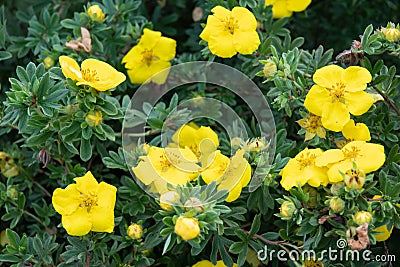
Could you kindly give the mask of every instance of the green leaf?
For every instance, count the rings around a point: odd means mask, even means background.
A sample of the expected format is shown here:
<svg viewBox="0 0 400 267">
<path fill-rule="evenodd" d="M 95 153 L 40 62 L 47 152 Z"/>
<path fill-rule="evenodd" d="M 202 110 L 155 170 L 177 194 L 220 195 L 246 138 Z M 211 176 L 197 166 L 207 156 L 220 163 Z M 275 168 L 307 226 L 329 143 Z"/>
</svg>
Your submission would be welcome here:
<svg viewBox="0 0 400 267">
<path fill-rule="evenodd" d="M 253 222 L 251 228 L 249 232 L 249 236 L 252 236 L 258 232 L 260 228 L 261 222 L 261 214 L 258 214 L 254 217 Z"/>
<path fill-rule="evenodd" d="M 92 156 L 92 149 L 91 145 L 90 140 L 89 140 L 82 138 L 81 139 L 80 154 L 80 158 L 84 161 L 88 161 Z"/>
<path fill-rule="evenodd" d="M 117 108 L 110 102 L 106 101 L 105 101 L 103 105 L 98 105 L 98 108 L 108 115 L 112 116 L 117 114 L 118 112 Z"/>
<path fill-rule="evenodd" d="M 0 255 L 0 262 L 11 262 L 16 263 L 21 261 L 22 260 L 18 257 L 14 255 L 5 254 L 1 254 L 3 255 Z"/>
<path fill-rule="evenodd" d="M 246 248 L 244 247 L 248 247 L 247 246 L 246 242 L 237 242 L 233 243 L 229 248 L 229 251 L 234 254 L 238 254 L 244 249 Z"/>
<path fill-rule="evenodd" d="M 10 245 L 14 247 L 14 248 L 18 248 L 20 245 L 20 238 L 18 234 L 14 231 L 10 229 L 6 229 L 6 235 L 9 241 L 10 241 Z"/>
<path fill-rule="evenodd" d="M 6 60 L 11 58 L 12 56 L 12 54 L 10 52 L 6 51 L 0 51 L 0 61 Z"/>
</svg>

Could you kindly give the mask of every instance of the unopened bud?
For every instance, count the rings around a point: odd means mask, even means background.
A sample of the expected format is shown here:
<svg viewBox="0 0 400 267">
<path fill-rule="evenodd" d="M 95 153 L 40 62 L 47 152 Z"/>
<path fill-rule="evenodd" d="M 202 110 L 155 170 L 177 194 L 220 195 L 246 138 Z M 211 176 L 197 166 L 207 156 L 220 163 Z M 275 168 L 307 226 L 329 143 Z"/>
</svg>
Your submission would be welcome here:
<svg viewBox="0 0 400 267">
<path fill-rule="evenodd" d="M 88 8 L 87 13 L 91 20 L 98 22 L 100 22 L 104 20 L 105 16 L 102 9 L 98 6 L 100 5 L 93 5 Z"/>
<path fill-rule="evenodd" d="M 330 209 L 335 212 L 337 213 L 342 212 L 345 206 L 345 202 L 340 198 L 336 196 L 332 198 L 329 203 Z"/>
<path fill-rule="evenodd" d="M 341 195 L 341 194 L 343 191 L 344 187 L 344 183 L 342 182 L 336 182 L 338 183 L 333 183 L 330 189 L 331 193 L 334 195 Z"/>
<path fill-rule="evenodd" d="M 364 211 L 358 211 L 354 216 L 354 222 L 359 225 L 368 224 L 370 224 L 372 222 L 373 218 L 370 212 Z"/>
<path fill-rule="evenodd" d="M 173 209 L 172 205 L 170 204 L 175 203 L 177 203 L 178 202 L 180 198 L 178 193 L 175 191 L 169 191 L 165 193 L 163 193 L 160 197 L 160 207 L 164 210 L 169 211 Z"/>
<path fill-rule="evenodd" d="M 277 71 L 277 67 L 275 63 L 271 60 L 267 60 L 263 68 L 263 72 L 264 74 L 267 78 L 271 78 L 275 75 Z"/>
<path fill-rule="evenodd" d="M 92 127 L 98 126 L 101 122 L 103 120 L 102 115 L 99 111 L 95 110 L 97 111 L 91 111 L 86 115 L 85 120 L 88 125 Z"/>
<path fill-rule="evenodd" d="M 199 236 L 200 234 L 200 229 L 197 218 L 189 218 L 181 216 L 177 220 L 174 229 L 176 234 L 180 236 L 183 240 L 187 241 L 195 238 Z"/>
<path fill-rule="evenodd" d="M 283 217 L 287 218 L 291 218 L 293 214 L 296 209 L 296 208 L 293 202 L 291 201 L 284 201 L 281 206 L 280 208 L 280 212 Z"/>
<path fill-rule="evenodd" d="M 197 213 L 201 213 L 203 210 L 203 205 L 202 201 L 197 198 L 193 197 L 192 197 L 184 203 L 184 207 L 189 208 L 190 208 L 194 209 Z"/>
<path fill-rule="evenodd" d="M 127 232 L 127 234 L 130 238 L 135 239 L 140 239 L 142 237 L 143 233 L 143 229 L 141 225 L 137 224 L 132 224 L 128 227 Z"/>
<path fill-rule="evenodd" d="M 365 182 L 366 176 L 364 171 L 357 169 L 351 169 L 347 171 L 346 171 L 344 179 L 344 181 L 347 187 L 351 189 L 361 189 L 363 186 Z"/>
<path fill-rule="evenodd" d="M 46 69 L 50 68 L 50 67 L 54 66 L 55 62 L 55 60 L 54 59 L 50 57 L 46 57 L 43 61 L 43 63 Z"/>
</svg>

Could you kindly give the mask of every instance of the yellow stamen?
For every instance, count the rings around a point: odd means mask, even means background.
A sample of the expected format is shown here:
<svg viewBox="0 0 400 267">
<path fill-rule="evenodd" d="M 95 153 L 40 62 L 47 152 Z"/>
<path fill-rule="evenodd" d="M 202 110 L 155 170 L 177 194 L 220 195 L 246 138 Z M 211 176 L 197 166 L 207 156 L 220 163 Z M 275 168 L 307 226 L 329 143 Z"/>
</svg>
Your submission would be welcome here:
<svg viewBox="0 0 400 267">
<path fill-rule="evenodd" d="M 100 80 L 99 78 L 96 70 L 92 70 L 88 68 L 86 69 L 82 69 L 81 74 L 82 72 L 82 76 L 85 81 L 92 82 L 98 81 Z"/>
</svg>

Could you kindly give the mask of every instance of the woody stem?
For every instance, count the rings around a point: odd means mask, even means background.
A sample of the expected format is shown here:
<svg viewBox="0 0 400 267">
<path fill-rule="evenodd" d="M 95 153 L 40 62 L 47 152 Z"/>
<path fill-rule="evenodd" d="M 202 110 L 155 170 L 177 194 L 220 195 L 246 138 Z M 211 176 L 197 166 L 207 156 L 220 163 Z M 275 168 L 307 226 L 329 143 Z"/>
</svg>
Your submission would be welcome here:
<svg viewBox="0 0 400 267">
<path fill-rule="evenodd" d="M 375 85 L 372 87 L 384 98 L 385 102 L 387 102 L 392 109 L 396 112 L 399 117 L 400 115 L 400 111 L 388 97 Z"/>
</svg>

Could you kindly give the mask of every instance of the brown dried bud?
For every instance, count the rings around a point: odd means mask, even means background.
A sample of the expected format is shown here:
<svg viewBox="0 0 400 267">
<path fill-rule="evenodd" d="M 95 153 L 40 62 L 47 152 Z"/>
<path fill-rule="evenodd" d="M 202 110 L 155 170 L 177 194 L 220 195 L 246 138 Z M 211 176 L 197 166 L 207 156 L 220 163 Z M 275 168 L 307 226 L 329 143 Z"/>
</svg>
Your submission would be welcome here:
<svg viewBox="0 0 400 267">
<path fill-rule="evenodd" d="M 356 234 L 353 238 L 349 240 L 348 245 L 352 250 L 362 250 L 366 248 L 370 243 L 370 241 L 368 237 L 368 224 L 366 223 L 356 228 Z"/>
</svg>

